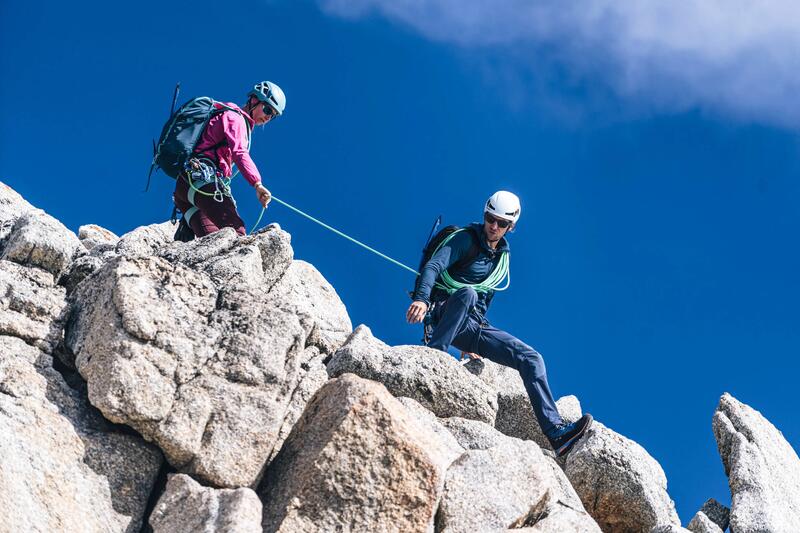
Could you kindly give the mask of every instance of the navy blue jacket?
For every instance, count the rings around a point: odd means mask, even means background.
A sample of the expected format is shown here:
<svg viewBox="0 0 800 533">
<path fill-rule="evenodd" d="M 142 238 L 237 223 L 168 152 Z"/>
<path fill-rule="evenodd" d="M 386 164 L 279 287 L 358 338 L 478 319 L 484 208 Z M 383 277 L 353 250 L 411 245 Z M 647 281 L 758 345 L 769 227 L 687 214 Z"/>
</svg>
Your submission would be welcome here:
<svg viewBox="0 0 800 533">
<path fill-rule="evenodd" d="M 443 271 L 467 254 L 474 241 L 467 231 L 461 231 L 437 251 L 425 265 L 422 270 L 417 290 L 414 295 L 414 301 L 422 301 L 430 305 L 431 301 L 444 300 L 448 296 L 441 290 L 434 287 L 435 282 Z M 451 274 L 454 279 L 462 283 L 478 283 L 484 281 L 496 267 L 502 252 L 509 252 L 509 246 L 505 237 L 499 241 L 496 249 L 492 249 L 487 243 L 482 224 L 478 223 L 469 224 L 479 237 L 479 253 L 474 261 Z M 479 293 L 475 310 L 482 316 L 486 313 L 494 291 L 490 291 L 486 293 Z"/>
</svg>

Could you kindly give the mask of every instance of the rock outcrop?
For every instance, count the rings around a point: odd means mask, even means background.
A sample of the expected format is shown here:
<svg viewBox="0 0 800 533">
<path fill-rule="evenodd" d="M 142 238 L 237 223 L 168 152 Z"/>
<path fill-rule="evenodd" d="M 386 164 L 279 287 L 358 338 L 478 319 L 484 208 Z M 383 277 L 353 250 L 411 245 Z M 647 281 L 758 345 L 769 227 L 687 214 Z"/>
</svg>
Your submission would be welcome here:
<svg viewBox="0 0 800 533">
<path fill-rule="evenodd" d="M 660 526 L 681 525 L 671 499 L 666 491 L 667 479 L 661 467 L 639 444 L 616 433 L 596 421 L 567 456 L 565 470 L 567 476 L 580 497 L 587 511 L 605 532 L 648 531 Z"/>
<path fill-rule="evenodd" d="M 444 492 L 437 516 L 437 530 L 443 533 L 466 533 L 476 531 L 496 531 L 505 529 L 536 526 L 547 518 L 562 532 L 600 532 L 599 527 L 585 511 L 580 500 L 560 469 L 535 443 L 506 437 L 498 445 L 484 450 L 475 449 L 467 451 L 448 469 Z"/>
<path fill-rule="evenodd" d="M 26 266 L 38 267 L 48 272 L 57 280 L 78 252 L 82 246 L 76 235 L 51 216 L 39 210 L 35 210 L 24 213 L 16 219 L 8 237 L 3 244 L 3 250 L 0 259 L 10 260 Z"/>
<path fill-rule="evenodd" d="M 701 508 L 687 525 L 687 529 L 695 533 L 723 533 L 729 527 L 730 510 L 712 498 L 706 501 Z"/>
<path fill-rule="evenodd" d="M 66 292 L 64 288 L 56 285 L 52 274 L 38 268 L 31 268 L 6 260 L 0 260 L 0 334 L 19 338 L 45 352 L 50 354 L 60 344 L 67 310 Z"/>
<path fill-rule="evenodd" d="M 261 533 L 262 504 L 254 491 L 248 488 L 230 489 L 216 489 L 204 487 L 185 474 L 170 475 L 164 494 L 159 500 L 150 517 L 149 521 L 154 533 L 192 533 L 201 532 L 250 533 Z"/>
<path fill-rule="evenodd" d="M 449 462 L 447 446 L 406 412 L 405 408 L 381 385 L 350 374 L 345 374 L 323 386 L 314 396 L 271 465 L 259 492 L 264 502 L 264 530 L 268 532 L 321 531 L 427 531 L 432 523 Z"/>
<path fill-rule="evenodd" d="M 112 426 L 88 402 L 81 380 L 68 382 L 55 366 L 53 356 L 60 349 L 68 305 L 64 288 L 55 283 L 79 251 L 78 238 L 50 216 L 34 208 L 6 186 L 0 183 L 0 289 L 0 452 L 0 528 L 4 531 L 138 531 L 143 520 L 148 499 L 163 460 L 160 452 L 141 438 Z"/>
<path fill-rule="evenodd" d="M 293 399 L 295 413 L 302 395 L 294 393 L 320 359 L 350 332 L 349 316 L 334 290 L 318 275 L 311 275 L 309 265 L 294 266 L 288 234 L 273 226 L 251 237 L 240 238 L 229 228 L 203 239 L 156 248 L 158 256 L 140 255 L 155 246 L 152 226 L 141 239 L 122 236 L 118 248 L 127 242 L 126 254 L 109 260 L 73 293 L 74 309 L 67 331 L 66 344 L 75 355 L 75 365 L 88 384 L 89 399 L 110 420 L 131 426 L 160 447 L 173 467 L 220 487 L 255 486 L 280 437 L 281 429 Z M 304 298 L 303 304 L 287 303 L 287 294 Z M 303 386 L 320 382 L 319 373 Z"/>
<path fill-rule="evenodd" d="M 549 442 L 542 432 L 538 422 L 534 416 L 529 397 L 518 371 L 492 362 L 484 358 L 477 360 L 472 360 L 463 366 L 496 392 L 498 408 L 495 423 L 495 427 L 503 434 L 525 440 L 532 440 L 545 450 L 551 450 Z M 570 395 L 558 399 L 556 403 L 557 408 L 565 423 L 570 423 L 579 419 L 582 415 L 581 407 L 577 397 Z"/>
<path fill-rule="evenodd" d="M 726 393 L 721 398 L 713 419 L 713 430 L 731 490 L 730 528 L 734 533 L 800 531 L 800 461 L 795 451 L 778 430 L 758 412 Z"/>
<path fill-rule="evenodd" d="M 93 224 L 80 226 L 78 233 L 78 237 L 82 245 L 89 251 L 99 246 L 103 246 L 107 249 L 115 247 L 119 240 L 118 236 L 109 230 L 100 226 Z"/>
<path fill-rule="evenodd" d="M 88 404 L 82 391 L 72 389 L 55 369 L 50 356 L 20 339 L 0 335 L 0 479 L 0 531 L 61 531 L 65 532 L 108 531 L 138 531 L 143 519 L 146 505 L 162 461 L 161 453 L 137 436 L 126 434 L 112 427 Z"/>
<path fill-rule="evenodd" d="M 493 424 L 497 413 L 497 401 L 495 391 L 467 371 L 447 353 L 421 346 L 401 346 L 391 347 L 372 336 L 368 327 L 362 325 L 358 327 L 347 341 L 335 354 L 327 366 L 330 377 L 336 377 L 345 373 L 353 373 L 367 379 L 382 382 L 394 396 L 412 398 L 441 418 L 456 416 L 485 422 Z"/>
<path fill-rule="evenodd" d="M 77 235 L 0 182 L 0 531 L 137 532 L 149 525 L 156 531 L 468 531 L 718 533 L 729 525 L 732 533 L 800 531 L 800 460 L 783 435 L 758 412 L 725 394 L 713 418 L 713 429 L 733 496 L 731 511 L 710 499 L 684 529 L 679 522 L 662 468 L 641 446 L 596 422 L 565 458 L 556 459 L 532 414 L 528 397 L 517 371 L 481 359 L 462 366 L 446 353 L 419 346 L 387 346 L 362 325 L 354 333 L 346 307 L 315 266 L 294 259 L 289 235 L 274 225 L 242 238 L 229 229 L 186 243 L 171 241 L 175 227 L 168 223 L 143 226 L 119 237 L 97 225 L 82 225 Z M 556 402 L 565 421 L 581 417 L 579 399 L 569 395 Z"/>
</svg>

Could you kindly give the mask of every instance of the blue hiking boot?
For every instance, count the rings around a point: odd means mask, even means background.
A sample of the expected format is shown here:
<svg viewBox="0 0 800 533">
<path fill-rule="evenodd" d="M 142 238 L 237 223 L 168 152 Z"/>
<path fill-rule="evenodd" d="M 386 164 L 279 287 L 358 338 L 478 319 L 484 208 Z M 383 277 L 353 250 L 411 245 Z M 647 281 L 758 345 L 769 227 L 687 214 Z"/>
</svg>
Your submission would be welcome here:
<svg viewBox="0 0 800 533">
<path fill-rule="evenodd" d="M 569 424 L 562 424 L 557 426 L 551 430 L 546 435 L 553 449 L 559 457 L 565 455 L 587 430 L 591 427 L 593 420 L 592 416 L 587 413 L 578 420 Z"/>
</svg>

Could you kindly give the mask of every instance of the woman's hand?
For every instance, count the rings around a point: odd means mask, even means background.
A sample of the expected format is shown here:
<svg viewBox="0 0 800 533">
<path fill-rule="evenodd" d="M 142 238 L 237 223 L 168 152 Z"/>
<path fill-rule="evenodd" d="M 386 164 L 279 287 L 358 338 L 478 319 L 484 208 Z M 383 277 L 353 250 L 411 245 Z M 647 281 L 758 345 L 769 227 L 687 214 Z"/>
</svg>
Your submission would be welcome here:
<svg viewBox="0 0 800 533">
<path fill-rule="evenodd" d="M 271 200 L 272 196 L 269 190 L 260 183 L 258 183 L 255 187 L 258 200 L 262 207 L 266 208 L 268 204 Z"/>
</svg>

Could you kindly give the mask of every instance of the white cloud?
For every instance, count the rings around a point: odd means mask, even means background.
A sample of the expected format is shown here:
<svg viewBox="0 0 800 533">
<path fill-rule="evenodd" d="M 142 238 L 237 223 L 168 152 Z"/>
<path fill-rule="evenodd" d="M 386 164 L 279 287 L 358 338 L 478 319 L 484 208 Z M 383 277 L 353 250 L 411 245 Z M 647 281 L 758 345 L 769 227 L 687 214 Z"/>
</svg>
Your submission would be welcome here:
<svg viewBox="0 0 800 533">
<path fill-rule="evenodd" d="M 795 128 L 800 124 L 800 3 L 787 0 L 574 0 L 570 3 L 553 0 L 318 0 L 328 14 L 354 19 L 377 14 L 415 29 L 428 38 L 472 49 L 508 50 L 517 58 L 524 49 L 523 63 L 532 68 L 541 68 L 541 51 L 571 74 L 591 84 L 601 83 L 625 101 L 668 110 L 682 110 L 694 107 L 743 119 Z"/>
</svg>

